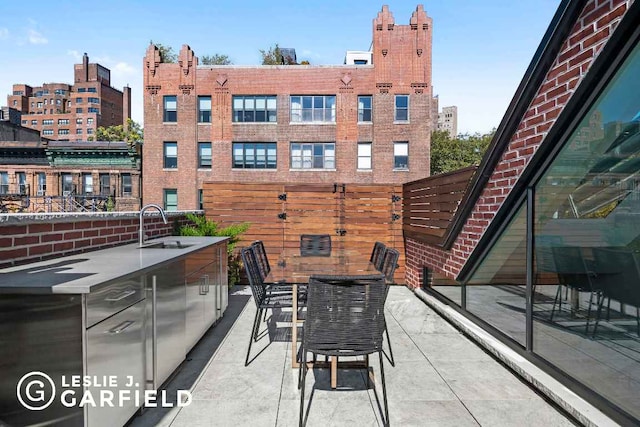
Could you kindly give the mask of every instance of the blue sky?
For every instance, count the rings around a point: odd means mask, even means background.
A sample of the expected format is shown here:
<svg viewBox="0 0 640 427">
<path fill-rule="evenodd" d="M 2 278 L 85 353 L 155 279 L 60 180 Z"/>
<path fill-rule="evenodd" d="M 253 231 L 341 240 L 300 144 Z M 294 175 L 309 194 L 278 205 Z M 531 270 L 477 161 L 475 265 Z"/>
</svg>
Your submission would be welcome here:
<svg viewBox="0 0 640 427">
<path fill-rule="evenodd" d="M 79 63 L 83 52 L 87 52 L 91 62 L 98 62 L 112 70 L 112 86 L 120 89 L 127 84 L 132 88 L 134 121 L 142 122 L 142 59 L 150 40 L 172 46 L 177 52 L 182 44 L 189 44 L 198 56 L 216 53 L 227 54 L 235 65 L 260 64 L 259 50 L 277 43 L 282 47 L 295 47 L 299 61 L 307 58 L 312 64 L 342 64 L 346 50 L 367 50 L 371 44 L 372 21 L 384 3 L 388 4 L 397 24 L 407 25 L 418 1 L 331 0 L 295 2 L 246 0 L 242 2 L 189 0 L 180 2 L 161 0 L 148 1 L 118 0 L 91 3 L 60 0 L 34 0 L 29 2 L 0 1 L 0 105 L 4 105 L 13 83 L 24 83 L 36 86 L 46 82 L 73 82 L 73 64 Z M 459 133 L 487 132 L 498 125 L 560 1 L 540 0 L 524 2 L 509 0 L 435 0 L 423 3 L 427 14 L 433 18 L 433 86 L 440 99 L 440 106 L 458 105 Z"/>
</svg>

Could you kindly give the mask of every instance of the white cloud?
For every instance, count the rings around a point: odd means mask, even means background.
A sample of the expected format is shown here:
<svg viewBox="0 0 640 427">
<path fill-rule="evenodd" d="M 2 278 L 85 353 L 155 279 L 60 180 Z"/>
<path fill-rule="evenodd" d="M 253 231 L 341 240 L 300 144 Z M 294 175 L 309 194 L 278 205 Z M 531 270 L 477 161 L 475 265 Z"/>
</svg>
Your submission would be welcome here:
<svg viewBox="0 0 640 427">
<path fill-rule="evenodd" d="M 113 67 L 112 72 L 123 75 L 130 75 L 136 73 L 136 69 L 131 65 L 125 62 L 119 62 Z"/>
<path fill-rule="evenodd" d="M 29 29 L 28 32 L 28 39 L 29 43 L 36 45 L 41 44 L 46 44 L 48 43 L 48 39 L 44 37 L 41 33 L 33 29 Z"/>
<path fill-rule="evenodd" d="M 82 56 L 78 51 L 74 50 L 69 50 L 68 49 L 67 54 L 73 57 L 76 61 L 80 61 L 82 60 Z"/>
<path fill-rule="evenodd" d="M 9 30 L 6 28 L 0 28 L 0 40 L 8 38 L 9 34 Z"/>
</svg>

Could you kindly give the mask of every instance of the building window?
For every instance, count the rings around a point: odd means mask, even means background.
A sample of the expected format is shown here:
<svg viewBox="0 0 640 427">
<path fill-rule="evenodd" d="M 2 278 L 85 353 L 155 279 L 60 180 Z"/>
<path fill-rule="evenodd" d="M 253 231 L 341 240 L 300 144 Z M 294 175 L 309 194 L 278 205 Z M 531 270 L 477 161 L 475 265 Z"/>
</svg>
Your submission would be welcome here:
<svg viewBox="0 0 640 427">
<path fill-rule="evenodd" d="M 204 202 L 203 189 L 199 189 L 198 191 L 199 209 L 202 210 L 204 209 Z"/>
<path fill-rule="evenodd" d="M 98 90 L 94 87 L 91 87 L 87 88 L 87 91 L 91 93 L 96 93 L 97 91 Z"/>
<path fill-rule="evenodd" d="M 43 135 L 46 136 L 52 136 L 54 133 L 53 129 L 44 129 L 42 132 Z"/>
<path fill-rule="evenodd" d="M 98 104 L 100 103 L 100 99 L 95 97 L 89 97 L 88 100 L 89 103 Z"/>
<path fill-rule="evenodd" d="M 44 105 L 48 105 L 48 101 L 46 98 L 44 101 Z"/>
<path fill-rule="evenodd" d="M 38 172 L 37 175 L 37 195 L 42 196 L 44 196 L 46 191 L 46 174 L 43 172 Z"/>
<path fill-rule="evenodd" d="M 177 96 L 172 95 L 170 96 L 163 96 L 164 107 L 164 111 L 163 120 L 165 122 L 177 122 Z"/>
<path fill-rule="evenodd" d="M 0 194 L 8 194 L 9 192 L 9 181 L 8 172 L 0 172 Z"/>
<path fill-rule="evenodd" d="M 42 121 L 42 125 L 45 126 L 49 126 L 53 125 L 53 119 L 43 119 Z"/>
<path fill-rule="evenodd" d="M 78 88 L 77 91 L 78 93 L 82 93 L 86 92 L 86 88 Z"/>
<path fill-rule="evenodd" d="M 76 134 L 79 135 L 83 134 L 83 129 L 79 128 L 76 129 Z"/>
<path fill-rule="evenodd" d="M 394 120 L 397 121 L 405 121 L 405 122 L 409 120 L 409 95 L 395 95 L 395 101 Z"/>
<path fill-rule="evenodd" d="M 55 95 L 64 95 L 66 94 L 66 90 L 62 89 L 55 89 L 54 92 Z"/>
<path fill-rule="evenodd" d="M 19 194 L 26 195 L 27 193 L 27 186 L 26 173 L 24 172 L 16 172 L 16 177 L 17 189 Z"/>
<path fill-rule="evenodd" d="M 78 114 L 82 114 L 83 112 L 83 108 L 76 108 L 76 113 Z"/>
<path fill-rule="evenodd" d="M 63 196 L 67 196 L 71 195 L 74 191 L 74 186 L 72 176 L 70 173 L 63 173 L 62 175 L 61 173 L 62 192 Z"/>
<path fill-rule="evenodd" d="M 291 143 L 291 169 L 335 169 L 335 143 Z"/>
<path fill-rule="evenodd" d="M 56 105 L 61 105 L 61 100 L 60 99 L 56 99 Z"/>
<path fill-rule="evenodd" d="M 404 170 L 408 169 L 408 142 L 394 142 L 394 169 Z"/>
<path fill-rule="evenodd" d="M 163 167 L 166 169 L 173 169 L 177 168 L 178 161 L 177 154 L 177 142 L 164 142 L 164 160 Z"/>
<path fill-rule="evenodd" d="M 177 189 L 164 189 L 163 191 L 164 195 L 163 200 L 164 198 L 164 211 L 176 211 L 178 206 Z"/>
<path fill-rule="evenodd" d="M 31 120 L 31 125 L 33 126 L 37 126 L 38 123 L 37 120 Z"/>
<path fill-rule="evenodd" d="M 17 100 L 13 100 L 13 106 L 17 106 Z"/>
<path fill-rule="evenodd" d="M 83 119 L 81 118 L 77 118 L 76 120 L 76 124 L 80 124 L 80 126 L 83 122 Z"/>
<path fill-rule="evenodd" d="M 87 195 L 92 194 L 93 194 L 93 176 L 90 174 L 83 174 L 82 176 L 83 194 Z"/>
<path fill-rule="evenodd" d="M 277 120 L 277 109 L 276 96 L 233 96 L 233 122 L 270 122 L 275 123 Z"/>
<path fill-rule="evenodd" d="M 76 104 L 80 104 L 83 103 L 83 98 L 78 97 L 78 98 L 75 99 Z"/>
<path fill-rule="evenodd" d="M 58 119 L 57 123 L 59 124 L 57 125 L 68 125 L 69 123 L 69 119 Z"/>
<path fill-rule="evenodd" d="M 211 123 L 211 96 L 198 96 L 198 122 L 203 123 Z"/>
<path fill-rule="evenodd" d="M 358 122 L 372 122 L 372 96 L 358 96 Z"/>
<path fill-rule="evenodd" d="M 110 174 L 106 173 L 101 173 L 103 174 L 99 174 L 100 194 L 100 195 L 104 196 L 108 196 L 110 193 Z"/>
<path fill-rule="evenodd" d="M 58 132 L 59 135 L 68 135 L 69 133 L 69 129 L 59 129 Z"/>
<path fill-rule="evenodd" d="M 93 134 L 94 132 L 93 128 L 87 128 L 87 134 Z"/>
<path fill-rule="evenodd" d="M 93 107 L 89 107 L 88 109 L 88 113 L 99 113 L 99 108 Z"/>
<path fill-rule="evenodd" d="M 122 195 L 125 196 L 130 196 L 132 193 L 132 179 L 131 174 L 127 173 L 123 173 L 121 176 L 122 191 Z"/>
<path fill-rule="evenodd" d="M 198 142 L 198 168 L 205 169 L 211 169 L 212 165 L 212 148 L 210 142 Z"/>
<path fill-rule="evenodd" d="M 42 108 L 43 106 L 43 102 L 37 102 L 37 108 Z"/>
<path fill-rule="evenodd" d="M 372 168 L 372 143 L 368 142 L 358 143 L 358 150 L 357 169 L 362 170 L 368 170 Z"/>
<path fill-rule="evenodd" d="M 277 165 L 276 148 L 276 143 L 233 143 L 233 168 L 244 169 L 276 169 Z"/>
<path fill-rule="evenodd" d="M 94 122 L 94 118 L 87 118 L 87 124 L 93 124 Z"/>
<path fill-rule="evenodd" d="M 291 96 L 291 122 L 304 122 L 331 123 L 335 123 L 335 96 Z"/>
</svg>

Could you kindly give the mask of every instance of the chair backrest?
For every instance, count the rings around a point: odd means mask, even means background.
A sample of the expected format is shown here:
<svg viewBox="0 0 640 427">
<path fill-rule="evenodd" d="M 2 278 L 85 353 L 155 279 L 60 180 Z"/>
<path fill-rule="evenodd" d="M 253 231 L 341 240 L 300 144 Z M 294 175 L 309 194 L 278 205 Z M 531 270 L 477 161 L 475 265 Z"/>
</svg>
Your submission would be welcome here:
<svg viewBox="0 0 640 427">
<path fill-rule="evenodd" d="M 383 332 L 385 328 L 384 307 L 387 293 L 384 274 L 362 276 L 315 275 L 310 277 L 309 281 L 307 301 L 307 312 L 304 327 L 303 343 L 305 350 L 328 355 L 359 355 L 368 354 L 382 350 Z"/>
<path fill-rule="evenodd" d="M 395 249 L 391 248 L 386 248 L 385 252 L 381 271 L 385 276 L 386 280 L 389 282 L 393 282 L 394 276 L 395 271 L 398 266 L 399 255 L 399 251 Z"/>
<path fill-rule="evenodd" d="M 383 270 L 382 269 L 386 247 L 384 243 L 378 241 L 374 243 L 372 252 L 370 258 L 370 262 L 374 264 L 375 268 L 379 271 Z"/>
<path fill-rule="evenodd" d="M 581 247 L 571 246 L 564 246 L 560 247 L 552 247 L 553 261 L 560 284 L 579 290 L 589 291 L 594 290 L 591 281 L 591 274 L 584 259 Z"/>
<path fill-rule="evenodd" d="M 604 248 L 593 248 L 594 264 L 594 276 L 593 280 L 598 288 L 606 297 L 614 299 L 621 303 L 631 305 L 636 307 L 640 307 L 640 272 L 635 259 L 636 255 L 629 250 L 624 249 Z"/>
<path fill-rule="evenodd" d="M 263 242 L 260 240 L 255 240 L 251 245 L 254 251 L 262 279 L 264 281 L 270 271 L 270 266 Z"/>
<path fill-rule="evenodd" d="M 262 277 L 260 272 L 256 255 L 253 246 L 242 248 L 241 253 L 242 261 L 246 272 L 255 302 L 258 306 L 263 302 L 266 295 L 266 291 Z"/>
<path fill-rule="evenodd" d="M 301 256 L 330 256 L 331 252 L 331 236 L 328 234 L 302 234 L 300 237 L 300 252 Z"/>
</svg>

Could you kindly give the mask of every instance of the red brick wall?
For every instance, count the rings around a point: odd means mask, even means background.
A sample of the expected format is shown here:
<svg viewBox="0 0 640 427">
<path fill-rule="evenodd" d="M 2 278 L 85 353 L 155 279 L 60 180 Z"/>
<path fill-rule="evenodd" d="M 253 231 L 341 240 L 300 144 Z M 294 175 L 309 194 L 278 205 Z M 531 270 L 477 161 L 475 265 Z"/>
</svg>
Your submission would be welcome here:
<svg viewBox="0 0 640 427">
<path fill-rule="evenodd" d="M 143 162 L 144 178 L 144 203 L 163 203 L 163 188 L 178 189 L 178 209 L 197 209 L 197 190 L 207 181 L 239 182 L 354 183 L 399 184 L 428 176 L 431 122 L 431 20 L 420 5 L 413 14 L 409 25 L 395 25 L 393 16 L 385 5 L 373 23 L 373 66 L 338 65 L 334 66 L 264 66 L 244 67 L 224 66 L 196 67 L 197 59 L 187 45 L 183 46 L 177 64 L 163 64 L 151 46 L 143 62 L 145 91 L 144 97 L 145 125 L 145 138 Z M 329 124 L 290 124 L 290 95 L 336 95 L 336 122 Z M 336 142 L 336 171 L 290 170 L 290 142 Z M 232 95 L 277 95 L 277 124 L 232 123 Z M 232 170 L 232 146 L 234 142 L 275 142 L 277 146 L 277 170 Z M 410 94 L 410 124 L 394 124 L 394 94 Z M 394 141 L 409 141 L 409 171 L 393 171 L 393 145 Z M 357 124 L 357 95 L 373 95 L 373 124 Z M 178 170 L 162 170 L 163 141 L 178 141 Z M 357 171 L 357 141 L 372 142 L 372 171 Z M 197 95 L 210 95 L 212 99 L 212 124 L 197 124 Z M 197 141 L 212 142 L 212 170 L 197 170 Z M 162 122 L 164 95 L 177 95 L 178 122 L 166 124 Z"/>
<path fill-rule="evenodd" d="M 27 224 L 11 223 L 0 223 L 0 268 L 46 259 L 60 257 L 138 241 L 139 218 L 133 214 L 129 217 L 117 216 L 74 215 L 73 217 L 62 219 L 45 215 L 33 215 L 34 221 Z M 163 223 L 160 217 L 145 217 L 145 234 L 152 238 L 172 235 L 175 219 L 182 225 L 188 222 L 183 215 L 173 215 L 168 217 L 168 225 Z"/>
<path fill-rule="evenodd" d="M 491 221 L 531 158 L 580 82 L 607 41 L 632 1 L 618 0 L 591 0 L 586 5 L 559 53 L 510 142 L 493 172 L 464 227 L 449 251 L 444 250 L 407 238 L 405 245 L 407 253 L 406 268 L 407 273 L 406 281 L 410 286 L 417 287 L 422 285 L 422 268 L 426 266 L 450 278 L 455 278 L 482 236 Z"/>
</svg>

